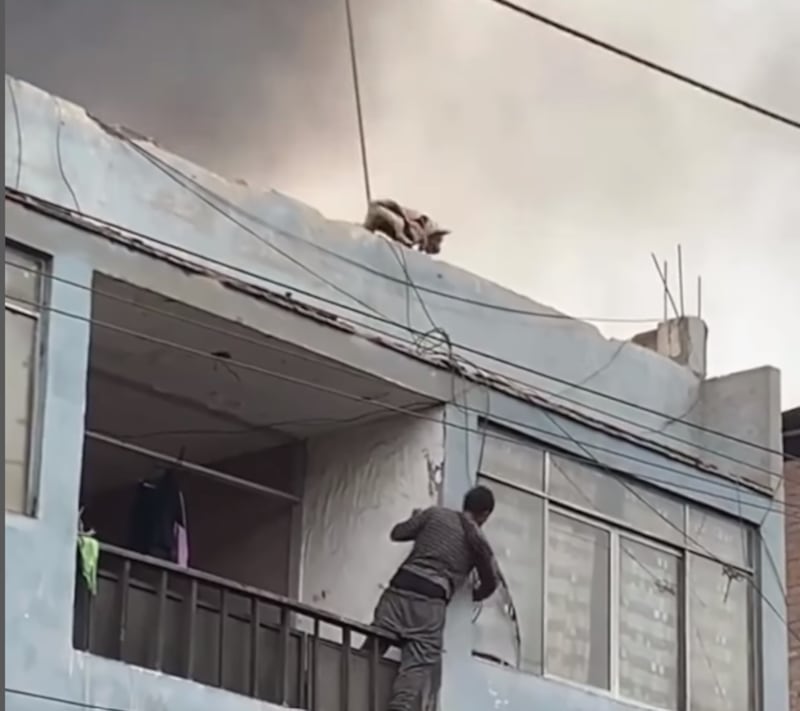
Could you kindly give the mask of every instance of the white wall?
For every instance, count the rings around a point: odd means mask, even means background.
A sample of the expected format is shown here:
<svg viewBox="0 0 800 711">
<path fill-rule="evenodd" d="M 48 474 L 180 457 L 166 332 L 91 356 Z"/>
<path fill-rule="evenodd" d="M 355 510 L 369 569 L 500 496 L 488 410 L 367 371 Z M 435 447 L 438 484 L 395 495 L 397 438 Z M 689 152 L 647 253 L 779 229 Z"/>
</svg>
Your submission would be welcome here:
<svg viewBox="0 0 800 711">
<path fill-rule="evenodd" d="M 439 408 L 424 414 L 432 419 L 395 417 L 309 441 L 303 511 L 301 600 L 354 619 L 369 622 L 381 590 L 409 550 L 408 545 L 392 543 L 389 538 L 390 527 L 409 515 L 414 508 L 427 506 L 438 502 L 444 449 L 443 411 Z"/>
</svg>

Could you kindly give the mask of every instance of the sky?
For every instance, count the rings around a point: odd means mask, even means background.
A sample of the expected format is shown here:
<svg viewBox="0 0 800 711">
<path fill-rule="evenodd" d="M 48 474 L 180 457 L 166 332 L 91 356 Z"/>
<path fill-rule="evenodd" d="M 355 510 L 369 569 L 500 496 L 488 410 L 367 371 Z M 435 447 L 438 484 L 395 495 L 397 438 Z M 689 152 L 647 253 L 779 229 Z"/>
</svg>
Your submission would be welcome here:
<svg viewBox="0 0 800 711">
<path fill-rule="evenodd" d="M 781 368 L 784 409 L 800 403 L 800 132 L 735 107 L 516 15 L 488 0 L 352 0 L 370 177 L 374 192 L 427 212 L 452 230 L 440 257 L 575 316 L 587 318 L 658 318 L 662 312 L 662 289 L 650 255 L 669 260 L 673 292 L 677 294 L 677 244 L 682 244 L 687 313 L 697 313 L 696 276 L 703 276 L 702 315 L 709 325 L 709 368 L 712 376 L 767 364 Z M 333 219 L 361 220 L 365 206 L 343 0 L 169 0 L 6 0 L 7 71 L 157 139 L 160 144 L 232 178 L 243 178 L 255 188 L 279 190 L 311 204 Z M 531 8 L 722 89 L 800 119 L 800 4 L 795 0 L 521 0 Z M 628 338 L 642 325 L 597 323 L 607 336 Z"/>
</svg>

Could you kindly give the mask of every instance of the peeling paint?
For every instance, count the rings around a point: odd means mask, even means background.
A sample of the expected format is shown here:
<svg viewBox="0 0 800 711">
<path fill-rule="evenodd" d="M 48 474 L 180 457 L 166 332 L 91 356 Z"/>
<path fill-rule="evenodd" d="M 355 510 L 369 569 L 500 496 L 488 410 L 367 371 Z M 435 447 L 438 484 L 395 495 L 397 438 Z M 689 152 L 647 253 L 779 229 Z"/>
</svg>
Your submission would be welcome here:
<svg viewBox="0 0 800 711">
<path fill-rule="evenodd" d="M 444 459 L 435 462 L 426 448 L 423 452 L 426 462 L 428 474 L 428 492 L 432 500 L 439 501 L 443 479 L 444 465 Z"/>
<path fill-rule="evenodd" d="M 308 444 L 306 484 L 303 501 L 302 567 L 303 587 L 301 599 L 311 601 L 332 612 L 364 622 L 369 622 L 381 590 L 407 552 L 407 546 L 391 543 L 388 532 L 393 524 L 409 516 L 412 509 L 437 503 L 438 493 L 431 484 L 441 473 L 435 462 L 443 460 L 442 430 L 440 422 L 396 417 L 311 440 Z"/>
</svg>

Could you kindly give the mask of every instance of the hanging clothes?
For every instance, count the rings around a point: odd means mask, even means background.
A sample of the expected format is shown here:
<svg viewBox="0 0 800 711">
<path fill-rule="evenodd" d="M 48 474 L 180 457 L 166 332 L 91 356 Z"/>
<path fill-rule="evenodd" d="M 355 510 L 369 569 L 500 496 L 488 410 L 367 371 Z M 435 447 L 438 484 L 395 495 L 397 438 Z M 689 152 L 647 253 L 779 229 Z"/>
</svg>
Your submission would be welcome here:
<svg viewBox="0 0 800 711">
<path fill-rule="evenodd" d="M 132 519 L 130 547 L 135 551 L 187 567 L 189 557 L 187 524 L 184 499 L 173 472 L 168 471 L 156 481 L 144 481 L 139 483 Z"/>
<path fill-rule="evenodd" d="M 94 596 L 97 592 L 97 584 L 100 550 L 99 543 L 92 533 L 80 533 L 78 536 L 78 547 L 81 571 L 89 592 Z"/>
<path fill-rule="evenodd" d="M 187 568 L 189 564 L 188 519 L 186 513 L 185 499 L 183 493 L 179 490 L 180 508 L 181 519 L 175 523 L 175 533 L 177 553 L 176 558 L 176 563 L 182 567 Z"/>
</svg>

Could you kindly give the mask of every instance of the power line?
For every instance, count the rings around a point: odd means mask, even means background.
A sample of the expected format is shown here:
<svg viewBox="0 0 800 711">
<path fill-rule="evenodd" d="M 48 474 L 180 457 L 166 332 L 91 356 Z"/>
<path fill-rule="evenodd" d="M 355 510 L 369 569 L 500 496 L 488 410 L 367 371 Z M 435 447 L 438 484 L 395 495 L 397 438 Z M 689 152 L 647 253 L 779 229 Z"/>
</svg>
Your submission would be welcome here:
<svg viewBox="0 0 800 711">
<path fill-rule="evenodd" d="M 246 225 L 232 217 L 229 213 L 219 207 L 214 201 L 223 199 L 192 178 L 149 152 L 118 130 L 100 123 L 107 130 L 112 132 L 179 185 L 191 192 L 213 209 L 239 227 L 328 285 L 364 306 L 366 303 L 327 280 L 309 267 L 277 247 Z M 549 379 L 588 393 L 617 402 L 626 406 L 674 421 L 675 418 L 651 408 L 574 383 L 568 380 L 544 373 L 472 348 L 462 344 L 456 344 L 450 341 L 449 347 L 456 347 L 530 373 Z M 468 298 L 418 285 L 414 282 L 413 286 L 418 295 L 421 290 L 429 293 L 486 308 L 497 308 L 507 311 L 548 316 L 542 312 L 532 312 L 486 304 L 482 301 Z M 691 423 L 680 418 L 680 422 L 701 431 L 783 457 L 783 453 L 721 431 Z M 404 269 L 406 280 L 401 280 L 350 259 L 322 247 L 321 249 L 380 277 L 404 284 L 407 288 L 411 283 L 411 278 L 407 268 Z M 301 239 L 299 236 L 266 223 L 272 229 L 290 238 Z M 396 322 L 389 320 L 368 304 L 369 309 L 393 326 L 401 326 Z M 241 209 L 229 202 L 223 200 L 231 208 L 242 213 Z M 320 247 L 314 243 L 307 240 L 303 240 L 307 244 Z M 423 303 L 423 307 L 430 319 L 430 315 Z M 176 173 L 185 180 L 176 177 Z M 669 436 L 662 432 L 658 432 L 664 436 Z M 205 193 L 210 194 L 213 198 L 208 197 Z M 187 185 L 184 180 L 192 184 Z M 564 318 L 563 314 L 557 316 Z"/>
<path fill-rule="evenodd" d="M 128 299 L 112 293 L 49 274 L 43 274 L 44 278 L 63 282 L 96 295 L 135 307 L 143 311 L 165 316 L 179 323 L 184 323 L 273 351 L 293 356 L 305 361 L 321 365 L 343 372 L 352 373 L 350 369 L 334 361 L 329 362 L 319 357 L 296 352 L 262 340 L 251 338 L 224 328 L 220 328 L 199 320 L 187 318 L 166 310 L 157 308 Z M 489 412 L 480 411 L 467 405 L 461 406 L 455 401 L 456 406 L 468 413 L 474 411 L 485 419 Z M 507 424 L 527 427 L 526 423 L 500 417 L 498 419 Z M 34 271 L 29 267 L 6 261 L 8 265 L 24 271 Z M 722 481 L 717 484 L 723 488 L 735 488 L 732 484 Z M 81 318 L 77 315 L 66 312 L 62 312 L 66 315 L 76 318 Z M 704 478 L 693 473 L 688 473 L 684 476 Z M 139 334 L 143 338 L 151 338 L 146 334 Z M 44 306 L 58 313 L 59 310 Z M 668 467 L 667 471 L 678 471 Z M 173 347 L 181 347 L 178 343 Z M 205 358 L 210 355 L 204 353 Z M 109 328 L 115 328 L 112 324 Z M 738 487 L 734 489 L 738 492 Z"/>
<path fill-rule="evenodd" d="M 489 0 L 494 3 L 518 14 L 610 53 L 708 94 L 744 109 L 796 129 L 800 129 L 800 120 L 779 113 L 727 92 L 612 44 L 562 23 L 510 0 Z"/>
<path fill-rule="evenodd" d="M 372 194 L 369 173 L 364 118 L 361 93 L 355 43 L 354 27 L 351 0 L 344 0 L 347 31 L 350 56 L 357 124 L 360 146 L 363 177 L 367 207 L 371 204 Z"/>
<path fill-rule="evenodd" d="M 616 476 L 621 485 L 651 510 L 668 525 L 683 536 L 712 560 L 723 567 L 723 571 L 730 569 L 730 565 L 714 554 L 687 531 L 676 525 L 669 517 L 665 515 L 622 477 Z M 761 589 L 749 575 L 744 577 L 776 616 L 780 620 L 785 624 L 787 631 L 800 642 L 800 634 L 794 631 L 788 622 L 774 604 L 766 597 Z M 595 465 L 613 476 L 613 471 L 597 459 L 580 441 L 575 438 L 554 418 L 549 413 L 545 413 L 549 419 L 577 445 Z M 743 523 L 741 517 L 739 523 Z"/>
<path fill-rule="evenodd" d="M 381 315 L 363 311 L 343 303 L 248 270 L 150 236 L 138 231 L 125 228 L 110 221 L 76 212 L 62 206 L 37 198 L 35 205 L 28 201 L 26 195 L 7 187 L 6 196 L 32 209 L 62 221 L 73 222 L 86 229 L 108 236 L 104 229 L 118 232 L 120 236 L 131 235 L 169 249 L 178 251 L 219 267 L 256 279 L 335 307 L 419 335 L 425 334 Z M 644 405 L 583 385 L 579 386 L 567 379 L 518 363 L 459 342 L 453 341 L 452 347 L 513 368 L 622 405 L 632 409 L 685 425 L 689 428 L 784 458 L 783 452 L 755 442 L 689 421 Z M 501 378 L 579 405 L 583 408 L 595 411 L 617 420 L 638 426 L 647 432 L 651 432 L 698 449 L 708 449 L 701 445 L 684 440 L 670 433 L 663 432 L 593 405 L 546 390 L 495 371 L 481 369 Z M 355 322 L 360 326 L 395 339 L 402 340 L 398 335 L 360 322 Z M 526 312 L 530 315 L 551 316 L 536 312 Z M 558 317 L 578 321 L 567 316 L 558 315 Z M 719 453 L 720 457 L 727 458 L 724 453 Z M 800 459 L 790 455 L 789 459 Z M 228 215 L 223 211 L 219 211 L 224 216 Z M 413 345 L 414 341 L 404 341 Z M 407 285 L 402 279 L 398 282 Z M 757 467 L 748 462 L 748 466 Z M 384 274 L 376 270 L 376 274 Z M 781 475 L 771 472 L 775 476 Z"/>
<path fill-rule="evenodd" d="M 226 359 L 226 364 L 269 377 L 366 404 L 396 413 L 441 424 L 441 420 L 413 409 L 357 395 L 332 387 L 232 359 Z M 171 341 L 129 329 L 91 317 L 78 314 L 51 306 L 16 298 L 15 301 L 39 308 L 102 328 L 110 330 L 216 362 L 220 359 L 216 355 Z M 603 446 L 578 440 L 569 434 L 560 436 L 542 428 L 526 423 L 495 416 L 495 420 L 518 425 L 526 429 L 561 439 L 569 440 L 583 447 L 589 447 L 598 451 L 612 454 L 626 460 L 643 464 L 653 468 L 676 474 L 685 478 L 694 478 L 707 483 L 707 477 L 693 471 L 684 471 L 657 462 L 653 462 Z M 483 430 L 447 421 L 445 427 L 471 433 L 481 434 Z M 500 441 L 520 444 L 519 439 L 488 432 L 488 437 Z M 714 483 L 715 488 L 737 490 L 735 483 L 722 480 Z M 664 481 L 638 474 L 639 479 L 663 487 Z M 459 409 L 481 415 L 482 411 L 468 406 L 454 403 Z M 708 494 L 708 489 L 692 489 L 683 485 L 677 485 L 678 490 L 695 491 Z M 738 500 L 717 494 L 717 499 L 734 501 Z M 756 503 L 747 504 L 756 509 L 768 508 Z M 532 449 L 538 449 L 534 444 L 525 444 Z"/>
<path fill-rule="evenodd" d="M 588 448 L 610 452 L 618 456 L 636 461 L 634 457 L 578 440 L 549 413 L 544 413 L 557 428 L 563 432 L 564 437 L 580 448 L 592 462 L 601 469 L 619 481 L 626 489 L 690 542 L 707 557 L 727 569 L 732 567 L 677 525 L 661 512 L 638 491 L 626 481 L 626 477 L 600 462 Z M 474 428 L 440 420 L 408 408 L 366 398 L 302 379 L 233 360 L 228 360 L 230 364 L 271 377 L 354 400 L 364 402 L 416 418 L 428 420 L 469 432 L 477 432 Z M 204 358 L 216 360 L 216 356 L 197 349 L 88 317 L 70 312 L 47 305 L 43 306 L 35 302 L 17 298 L 16 301 L 34 306 L 84 322 L 188 353 Z M 800 641 L 800 635 L 794 632 L 780 612 L 751 579 L 751 584 L 761 598 L 786 626 L 788 631 Z M 487 433 L 491 438 L 519 443 L 516 439 L 501 437 L 493 433 Z M 666 467 L 648 462 L 643 462 L 651 466 L 662 469 Z M 682 475 L 686 474 L 677 470 L 671 470 Z M 528 425 L 528 429 L 538 429 Z"/>
<path fill-rule="evenodd" d="M 254 338 L 225 328 L 221 328 L 200 320 L 189 318 L 170 311 L 145 304 L 90 286 L 45 272 L 43 278 L 64 283 L 92 294 L 134 307 L 143 311 L 164 316 L 178 322 L 187 324 L 240 341 L 258 346 L 267 350 L 290 355 L 304 361 L 322 365 L 327 368 L 351 374 L 353 370 L 333 360 L 329 360 L 316 356 L 297 352 L 262 339 Z M 711 448 L 695 445 L 711 454 L 765 473 L 781 479 L 783 475 Z M 6 265 L 30 273 L 37 272 L 30 267 L 6 260 Z M 505 418 L 500 418 L 503 422 L 513 425 L 527 425 Z M 445 331 L 436 327 L 434 322 L 434 329 L 442 332 L 445 338 L 450 339 Z M 479 412 L 465 404 L 466 411 Z M 478 413 L 486 417 L 487 413 L 482 411 Z M 686 444 L 692 444 L 682 440 L 678 440 Z M 543 390 L 548 395 L 551 391 Z M 558 396 L 557 392 L 552 394 Z"/>
<path fill-rule="evenodd" d="M 8 89 L 15 120 L 17 140 L 17 158 L 15 172 L 15 188 L 19 190 L 23 158 L 23 147 L 22 132 L 20 116 L 13 83 L 8 75 L 6 75 L 6 85 Z"/>
<path fill-rule="evenodd" d="M 9 694 L 55 703 L 62 704 L 77 708 L 88 709 L 92 709 L 96 711 L 131 711 L 131 709 L 123 709 L 121 708 L 95 704 L 73 700 L 62 697 L 53 696 L 41 693 L 7 687 L 5 687 L 5 692 Z"/>
<path fill-rule="evenodd" d="M 680 609 L 682 605 L 688 606 L 691 602 L 684 596 L 682 600 L 678 596 L 678 589 L 668 581 L 665 583 L 664 579 L 636 556 L 624 543 L 625 537 L 621 536 L 618 544 L 623 553 L 628 557 L 652 579 L 657 590 L 668 590 L 676 599 L 676 608 Z M 723 696 L 722 686 L 702 638 L 700 629 L 696 627 L 695 632 L 700 644 L 700 650 L 713 677 L 718 692 Z M 572 478 L 566 470 L 559 468 L 559 472 L 583 499 L 589 503 L 590 508 L 594 509 L 595 503 Z M 695 589 L 687 585 L 683 585 L 682 589 L 697 600 L 705 607 L 707 606 Z M 610 551 L 611 547 L 611 541 L 602 540 L 601 544 L 604 549 Z M 787 630 L 791 631 L 787 620 Z M 679 555 L 675 555 L 675 559 L 679 559 Z M 684 649 L 684 653 L 688 653 L 688 650 Z"/>
<path fill-rule="evenodd" d="M 119 129 L 106 124 L 96 117 L 90 117 L 106 131 L 125 143 L 181 187 L 193 193 L 207 205 L 241 229 L 263 243 L 266 239 L 251 228 L 234 219 L 226 210 L 240 214 L 248 220 L 289 239 L 299 241 L 329 256 L 384 280 L 406 286 L 406 281 L 337 252 L 253 214 L 208 188 L 170 163 L 149 152 Z M 418 289 L 441 298 L 467 304 L 489 310 L 543 319 L 610 323 L 651 324 L 660 321 L 659 317 L 645 318 L 605 317 L 576 317 L 556 312 L 539 311 L 497 304 L 418 284 Z M 115 225 L 115 228 L 135 234 L 134 230 Z M 110 226 L 114 224 L 99 218 L 91 218 Z M 226 265 L 231 269 L 240 270 L 232 265 Z M 270 248 L 277 250 L 276 246 L 269 243 Z M 193 252 L 184 249 L 188 254 Z"/>
<path fill-rule="evenodd" d="M 122 140 L 152 165 L 170 177 L 185 189 L 192 193 L 212 209 L 255 238 L 270 249 L 286 259 L 299 268 L 306 272 L 346 298 L 351 299 L 363 307 L 384 318 L 383 314 L 365 301 L 361 300 L 309 267 L 300 260 L 275 245 L 269 240 L 256 232 L 214 203 L 214 200 L 203 194 L 204 188 L 198 183 L 194 183 L 199 189 L 194 189 L 176 178 L 159 158 L 143 148 L 120 131 L 110 126 L 100 124 L 114 135 Z M 170 169 L 178 171 L 169 165 Z"/>
</svg>

